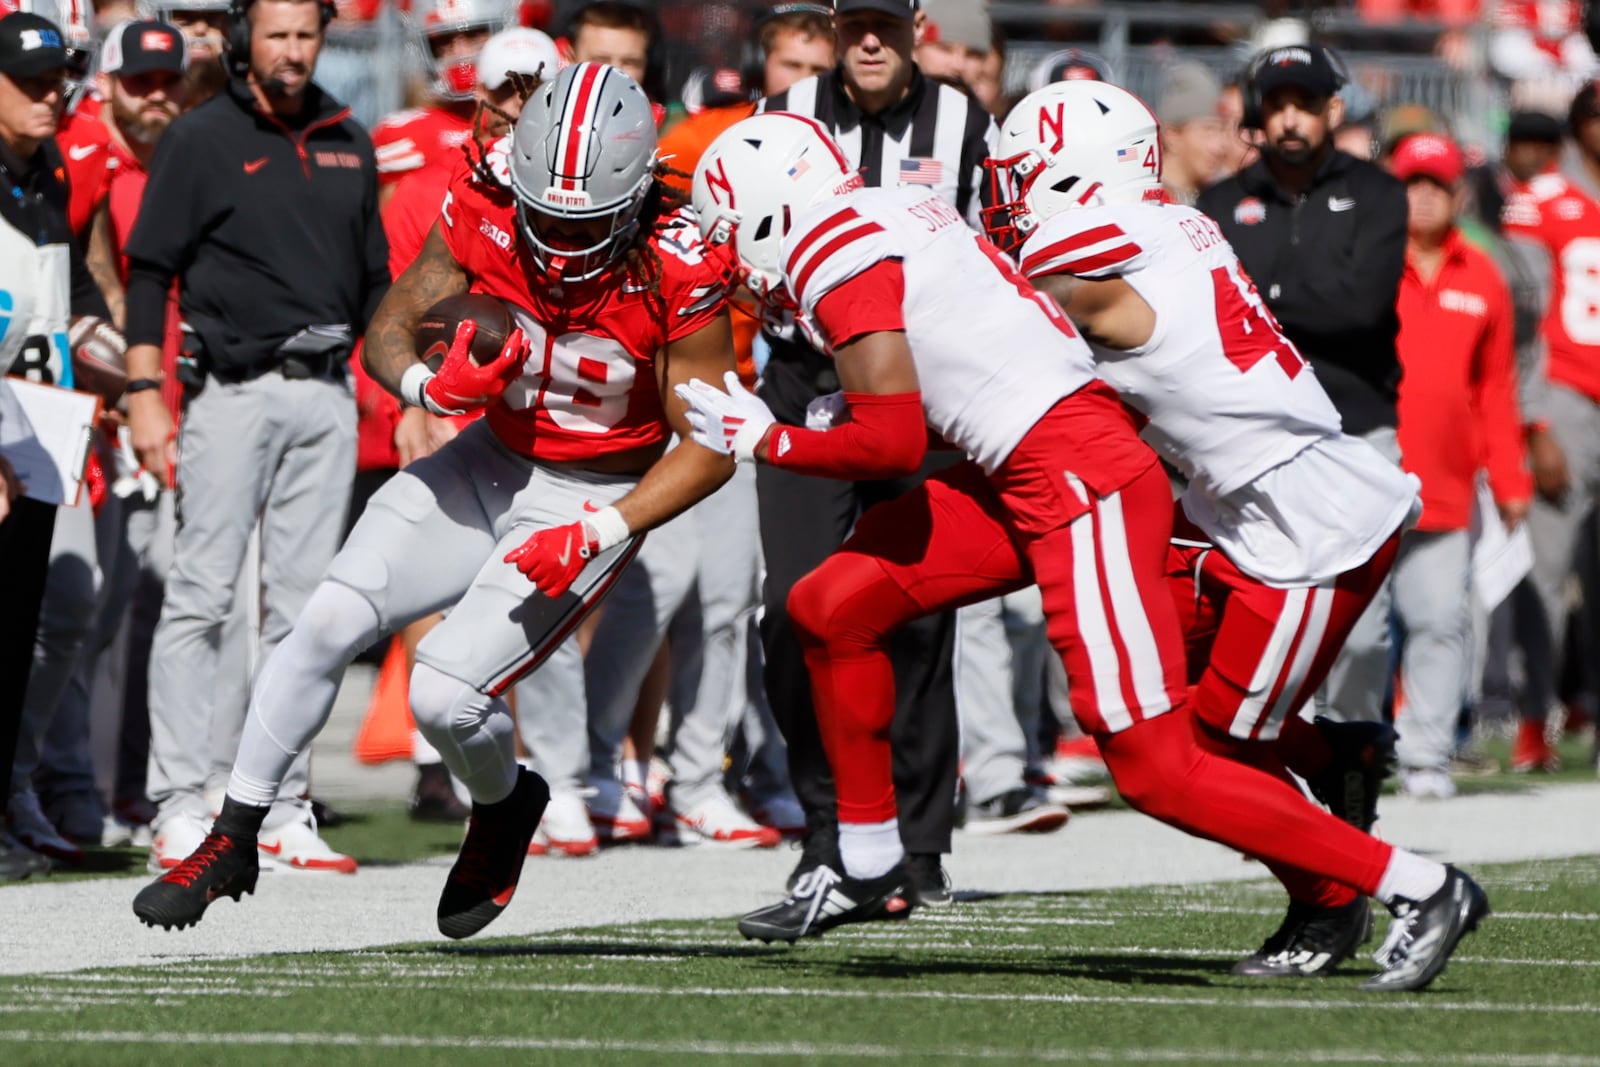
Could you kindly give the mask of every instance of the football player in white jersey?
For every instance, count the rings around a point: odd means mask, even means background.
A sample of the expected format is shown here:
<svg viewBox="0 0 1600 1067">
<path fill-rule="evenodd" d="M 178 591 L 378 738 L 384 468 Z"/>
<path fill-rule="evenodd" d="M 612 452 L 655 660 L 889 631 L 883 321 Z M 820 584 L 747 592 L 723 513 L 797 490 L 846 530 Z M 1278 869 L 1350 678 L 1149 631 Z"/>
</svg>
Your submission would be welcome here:
<svg viewBox="0 0 1600 1067">
<path fill-rule="evenodd" d="M 989 241 L 964 229 L 953 207 L 923 189 L 866 189 L 819 124 L 802 116 L 771 112 L 735 124 L 710 146 L 696 170 L 692 196 L 709 255 L 728 254 L 728 270 L 768 315 L 790 317 L 835 359 L 845 394 L 829 429 L 777 426 L 762 402 L 730 379 L 726 394 L 701 381 L 680 388 L 697 441 L 739 457 L 829 478 L 885 477 L 916 469 L 930 430 L 972 457 L 902 497 L 867 511 L 844 547 L 793 589 L 788 605 L 811 669 L 821 731 L 837 783 L 842 873 L 823 867 L 795 887 L 789 899 L 746 916 L 739 927 L 750 938 L 794 940 L 845 923 L 907 914 L 888 744 L 894 685 L 886 641 L 908 619 L 1038 583 L 1052 640 L 1068 670 L 1075 716 L 1094 737 L 1125 799 L 1156 818 L 1293 871 L 1378 895 L 1429 921 L 1425 938 L 1399 941 L 1388 988 L 1416 988 L 1437 974 L 1471 914 L 1464 903 L 1452 937 L 1440 937 L 1441 910 L 1417 907 L 1443 885 L 1481 902 L 1481 890 L 1435 863 L 1390 847 L 1310 803 L 1290 782 L 1221 754 L 1188 713 L 1180 625 L 1163 576 L 1172 511 L 1166 474 L 1135 434 L 1136 418 L 1094 374 L 1091 352 L 1067 322 Z"/>
<path fill-rule="evenodd" d="M 1006 119 L 990 170 L 996 195 L 986 214 L 991 238 L 1019 256 L 1022 272 L 1058 302 L 1091 341 L 1101 376 L 1149 420 L 1142 434 L 1186 480 L 1171 560 L 1175 599 L 1189 631 L 1195 717 L 1204 743 L 1290 781 L 1286 766 L 1309 781 L 1315 794 L 1353 825 L 1370 830 L 1380 784 L 1393 758 L 1394 731 L 1381 723 L 1308 722 L 1297 714 L 1324 678 L 1345 639 L 1393 563 L 1401 532 L 1418 514 L 1417 483 L 1360 439 L 1342 434 L 1339 415 L 1308 365 L 1282 333 L 1214 221 L 1191 208 L 1163 202 L 1158 122 L 1139 98 L 1113 85 L 1062 82 L 1025 97 Z M 1292 905 L 1282 927 L 1233 973 L 1267 978 L 1325 974 L 1353 953 L 1369 928 L 1368 901 L 1350 885 L 1269 863 L 1289 891 Z M 1470 891 L 1467 876 L 1430 864 L 1407 891 L 1410 902 Z M 1374 982 L 1387 987 L 1416 979 L 1416 963 L 1387 970 Z M 1456 939 L 1478 918 L 1470 908 L 1446 926 Z"/>
</svg>

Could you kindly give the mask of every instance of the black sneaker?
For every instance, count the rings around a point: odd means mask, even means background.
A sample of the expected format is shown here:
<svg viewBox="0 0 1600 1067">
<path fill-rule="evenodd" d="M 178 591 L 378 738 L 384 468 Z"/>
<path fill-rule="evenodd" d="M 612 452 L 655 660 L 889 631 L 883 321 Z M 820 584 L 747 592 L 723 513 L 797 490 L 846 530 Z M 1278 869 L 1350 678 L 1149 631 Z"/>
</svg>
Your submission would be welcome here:
<svg viewBox="0 0 1600 1067">
<path fill-rule="evenodd" d="M 910 887 L 919 905 L 940 907 L 952 904 L 954 900 L 949 875 L 942 867 L 941 857 L 938 853 L 907 854 L 905 865 Z"/>
<path fill-rule="evenodd" d="M 224 895 L 238 902 L 243 894 L 254 892 L 259 874 L 258 850 L 254 840 L 245 841 L 213 830 L 187 859 L 139 892 L 132 903 L 136 916 L 147 925 L 182 929 L 198 922 L 211 902 Z"/>
<path fill-rule="evenodd" d="M 1262 978 L 1318 977 L 1331 973 L 1338 964 L 1351 957 L 1366 938 L 1370 927 L 1370 904 L 1366 897 L 1357 895 L 1348 905 L 1331 908 L 1291 901 L 1283 924 L 1256 952 L 1235 964 L 1230 973 L 1238 976 Z"/>
<path fill-rule="evenodd" d="M 1008 833 L 1042 833 L 1053 832 L 1066 824 L 1070 816 L 1068 808 L 1049 802 L 1042 789 L 1020 786 L 987 801 L 970 804 L 964 826 L 966 832 L 973 834 L 994 835 Z"/>
<path fill-rule="evenodd" d="M 1385 969 L 1363 983 L 1360 988 L 1367 991 L 1410 991 L 1422 989 L 1441 973 L 1460 940 L 1491 913 L 1487 895 L 1471 877 L 1448 865 L 1445 884 L 1430 897 L 1420 902 L 1399 899 L 1389 908 L 1394 917 L 1386 940 L 1374 957 Z"/>
<path fill-rule="evenodd" d="M 519 768 L 517 784 L 509 797 L 493 805 L 474 804 L 457 861 L 451 869 L 438 906 L 438 927 L 445 936 L 458 939 L 473 935 L 493 921 L 508 905 L 515 891 L 530 843 L 551 796 L 543 777 L 525 768 Z"/>
<path fill-rule="evenodd" d="M 1364 832 L 1370 832 L 1377 818 L 1377 804 L 1383 780 L 1394 772 L 1396 733 L 1392 726 L 1379 722 L 1339 722 L 1320 716 L 1313 721 L 1333 751 L 1329 767 L 1307 780 L 1313 795 L 1337 816 Z"/>
<path fill-rule="evenodd" d="M 409 816 L 415 822 L 461 823 L 467 820 L 472 810 L 458 798 L 455 792 L 448 768 L 441 762 L 418 765 L 418 778 L 409 807 Z"/>
<path fill-rule="evenodd" d="M 817 936 L 827 930 L 843 924 L 881 920 L 899 920 L 907 918 L 915 906 L 905 867 L 902 863 L 883 876 L 872 879 L 856 879 L 837 873 L 831 866 L 819 866 L 804 876 L 784 901 L 746 914 L 738 923 L 738 929 L 744 937 L 769 943 L 777 939 L 791 943 L 802 937 Z"/>
<path fill-rule="evenodd" d="M 836 871 L 843 870 L 843 865 L 839 850 L 837 824 L 831 821 L 809 824 L 801 843 L 802 856 L 786 881 L 786 890 L 792 894 L 803 878 L 821 867 L 830 867 Z"/>
</svg>

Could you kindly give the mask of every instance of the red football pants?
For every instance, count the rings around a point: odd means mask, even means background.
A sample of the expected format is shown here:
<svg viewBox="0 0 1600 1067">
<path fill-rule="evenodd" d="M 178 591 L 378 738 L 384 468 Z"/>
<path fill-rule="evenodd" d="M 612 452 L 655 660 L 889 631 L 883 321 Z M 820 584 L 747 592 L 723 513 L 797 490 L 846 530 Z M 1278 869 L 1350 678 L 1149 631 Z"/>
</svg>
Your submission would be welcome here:
<svg viewBox="0 0 1600 1067">
<path fill-rule="evenodd" d="M 1352 628 L 1377 592 L 1392 565 L 1399 546 L 1398 530 L 1366 563 L 1320 584 L 1285 589 L 1270 587 L 1240 570 L 1222 551 L 1206 546 L 1173 544 L 1169 556 L 1169 574 L 1175 603 L 1185 629 L 1194 712 L 1212 728 L 1245 741 L 1275 741 L 1289 716 L 1295 715 L 1324 681 Z"/>
</svg>

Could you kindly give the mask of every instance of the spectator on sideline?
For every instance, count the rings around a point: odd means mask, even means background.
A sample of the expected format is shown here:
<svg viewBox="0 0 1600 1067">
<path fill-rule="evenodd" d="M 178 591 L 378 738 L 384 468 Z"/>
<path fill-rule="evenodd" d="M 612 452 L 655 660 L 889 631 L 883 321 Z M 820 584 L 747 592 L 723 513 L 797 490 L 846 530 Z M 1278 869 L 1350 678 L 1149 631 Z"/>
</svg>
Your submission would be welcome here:
<svg viewBox="0 0 1600 1067">
<path fill-rule="evenodd" d="M 224 89 L 227 83 L 227 73 L 224 66 L 231 0 L 158 0 L 153 9 L 154 18 L 178 28 L 184 35 L 188 48 L 186 107 L 195 107 Z"/>
<path fill-rule="evenodd" d="M 1172 65 L 1155 108 L 1161 127 L 1163 185 L 1172 201 L 1192 206 L 1202 189 L 1227 176 L 1224 170 L 1228 153 L 1227 130 L 1220 113 L 1222 89 L 1217 79 L 1202 63 L 1182 62 Z"/>
<path fill-rule="evenodd" d="M 1400 286 L 1398 352 L 1403 371 L 1398 400 L 1400 446 L 1405 468 L 1421 478 L 1422 516 L 1404 536 L 1391 575 L 1394 611 L 1401 638 L 1400 670 L 1404 696 L 1397 748 L 1401 791 L 1414 796 L 1448 798 L 1457 791 L 1450 773 L 1457 719 L 1468 693 L 1472 584 L 1470 526 L 1479 468 L 1486 468 L 1502 522 L 1515 528 L 1527 514 L 1532 486 L 1524 462 L 1513 347 L 1513 315 L 1509 291 L 1490 255 L 1468 244 L 1453 221 L 1464 168 L 1460 149 L 1442 134 L 1419 133 L 1400 141 L 1389 162 L 1393 175 L 1405 182 L 1409 204 L 1407 258 Z M 1464 433 L 1478 447 L 1464 445 Z"/>
<path fill-rule="evenodd" d="M 60 27 L 37 14 L 14 12 L 0 19 L 0 175 L 17 194 L 0 199 L 0 236 L 6 252 L 0 259 L 0 287 L 8 292 L 15 308 L 31 306 L 35 311 L 24 326 L 0 334 L 0 367 L 11 376 L 52 383 L 70 383 L 70 368 L 65 362 L 69 316 L 109 316 L 69 230 L 63 160 L 54 141 L 65 99 L 68 56 Z M 0 834 L 0 879 L 23 877 L 42 869 L 34 844 L 53 847 L 60 840 L 39 810 L 30 779 L 13 775 L 13 760 L 35 751 L 44 726 L 38 709 L 53 710 L 53 700 L 41 700 L 33 683 L 33 666 L 47 650 L 40 645 L 40 613 L 51 563 L 53 534 L 60 509 L 20 496 L 24 488 L 4 454 L 32 434 L 14 392 L 0 379 L 0 557 L 8 561 L 0 581 L 0 716 L 0 783 L 8 800 L 6 827 Z M 66 842 L 65 859 L 76 850 Z"/>
<path fill-rule="evenodd" d="M 1394 340 L 1399 328 L 1395 305 L 1405 258 L 1406 199 L 1402 184 L 1375 165 L 1334 149 L 1329 133 L 1342 121 L 1343 104 L 1336 94 L 1344 82 L 1342 67 L 1326 47 L 1307 43 L 1266 50 L 1253 60 L 1243 82 L 1244 126 L 1259 131 L 1261 159 L 1200 194 L 1196 206 L 1217 221 L 1285 333 L 1310 362 L 1342 418 L 1344 432 L 1362 437 L 1398 463 L 1396 402 L 1400 371 Z M 1389 681 L 1389 597 L 1386 591 L 1375 597 L 1354 629 L 1316 702 L 1320 711 L 1345 721 L 1379 719 Z"/>
<path fill-rule="evenodd" d="M 665 117 L 664 98 L 665 92 L 656 56 L 661 28 L 653 10 L 631 0 L 593 0 L 580 8 L 572 18 L 569 36 L 573 62 L 595 62 L 614 67 L 624 72 L 644 89 L 652 104 L 659 127 Z"/>
<path fill-rule="evenodd" d="M 157 148 L 138 221 L 128 241 L 129 419 L 133 445 L 146 469 L 163 474 L 175 459 L 179 470 L 177 546 L 150 658 L 151 752 L 148 789 L 159 809 L 150 865 L 157 870 L 178 864 L 205 840 L 211 810 L 203 792 L 210 761 L 203 742 L 212 730 L 212 691 L 218 680 L 217 641 L 232 605 L 251 530 L 262 524 L 263 596 L 262 646 L 268 651 L 284 636 L 335 551 L 355 463 L 355 409 L 343 369 L 351 345 L 388 287 L 387 247 L 378 219 L 375 164 L 369 137 L 311 80 L 332 7 L 326 0 L 250 0 L 241 52 L 228 58 L 235 75 L 227 90 L 174 122 Z M 298 868 L 354 871 L 354 861 L 326 847 L 305 804 L 306 760 L 299 760 L 269 818 L 260 844 L 275 860 Z M 167 292 L 177 278 L 183 317 L 194 343 L 196 373 L 188 380 L 183 436 L 174 448 L 171 416 L 158 394 Z"/>
</svg>

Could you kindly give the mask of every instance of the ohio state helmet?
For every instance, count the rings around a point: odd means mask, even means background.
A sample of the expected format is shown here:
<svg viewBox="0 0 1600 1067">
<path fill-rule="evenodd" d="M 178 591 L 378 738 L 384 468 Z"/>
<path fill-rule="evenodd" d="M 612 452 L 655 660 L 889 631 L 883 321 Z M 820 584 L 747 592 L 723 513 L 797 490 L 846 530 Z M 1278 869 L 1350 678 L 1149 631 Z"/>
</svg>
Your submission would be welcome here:
<svg viewBox="0 0 1600 1067">
<path fill-rule="evenodd" d="M 462 101 L 472 99 L 478 79 L 476 66 L 478 57 L 476 53 L 443 61 L 434 58 L 431 44 L 434 40 L 456 33 L 482 30 L 492 34 L 513 25 L 515 12 L 507 0 L 417 0 L 412 12 L 416 28 L 422 37 L 422 46 L 428 67 L 431 91 L 438 100 Z"/>
<path fill-rule="evenodd" d="M 813 119 L 796 114 L 775 112 L 754 115 L 729 127 L 710 144 L 697 165 L 690 192 L 702 237 L 713 254 L 718 247 L 732 250 L 735 277 L 771 311 L 793 311 L 793 301 L 782 279 L 781 245 L 796 218 L 813 205 L 862 186 L 862 179 L 824 128 Z"/>
<path fill-rule="evenodd" d="M 524 106 L 511 136 L 509 178 L 517 202 L 517 222 L 538 266 L 554 280 L 579 283 L 601 275 L 620 259 L 638 231 L 642 209 L 655 180 L 657 139 L 654 115 L 644 91 L 623 72 L 603 64 L 581 63 L 562 70 L 552 81 L 540 86 Z M 609 232 L 603 240 L 584 248 L 557 247 L 548 241 L 539 226 L 560 220 L 580 222 L 610 219 Z"/>
<path fill-rule="evenodd" d="M 0 4 L 0 14 L 18 11 L 34 14 L 53 22 L 61 31 L 67 58 L 66 97 L 69 107 L 76 102 L 86 88 L 93 61 L 99 42 L 92 32 L 91 23 L 93 12 L 89 0 L 10 0 Z"/>
<path fill-rule="evenodd" d="M 1094 81 L 1070 81 L 1049 85 L 1023 98 L 1004 119 L 994 156 L 985 163 L 991 182 L 991 206 L 981 212 L 991 239 L 1007 250 L 1021 244 L 1043 221 L 1064 209 L 1106 203 L 1160 202 L 1163 198 L 1161 181 L 1162 159 L 1158 120 L 1141 99 L 1119 86 Z"/>
</svg>

